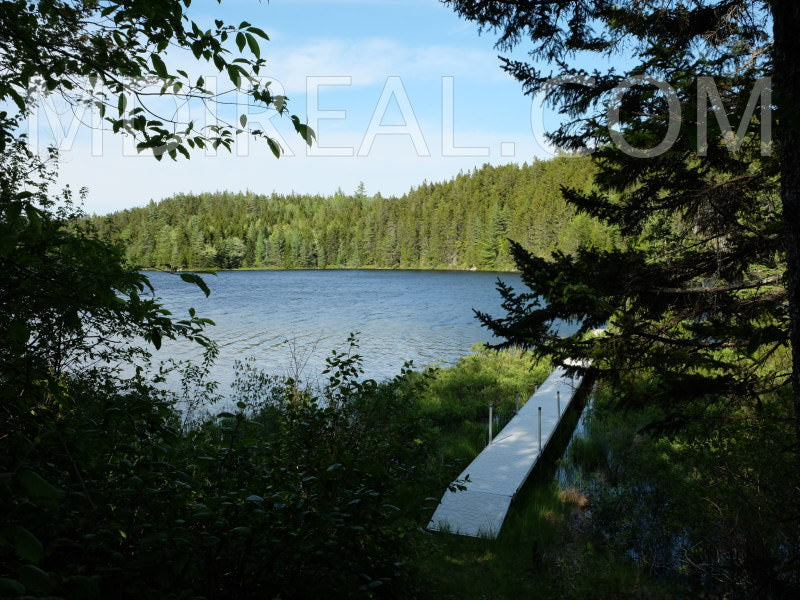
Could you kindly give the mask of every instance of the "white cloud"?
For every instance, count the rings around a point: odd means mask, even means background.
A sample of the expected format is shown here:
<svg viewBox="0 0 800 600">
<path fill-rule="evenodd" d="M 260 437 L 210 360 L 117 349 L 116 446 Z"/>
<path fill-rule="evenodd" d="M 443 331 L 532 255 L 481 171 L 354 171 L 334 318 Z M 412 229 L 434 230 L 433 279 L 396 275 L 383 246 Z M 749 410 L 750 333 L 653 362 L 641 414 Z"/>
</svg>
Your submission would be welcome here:
<svg viewBox="0 0 800 600">
<path fill-rule="evenodd" d="M 390 38 L 371 37 L 359 40 L 323 39 L 299 46 L 280 35 L 273 36 L 268 56 L 280 56 L 273 69 L 261 73 L 278 81 L 274 91 L 291 95 L 290 111 L 305 114 L 304 99 L 308 76 L 351 76 L 352 92 L 343 86 L 344 95 L 328 96 L 334 89 L 327 89 L 320 109 L 345 111 L 347 118 L 322 120 L 318 131 L 322 147 L 352 147 L 350 157 L 309 156 L 287 120 L 253 110 L 248 121 L 284 137 L 293 154 L 276 161 L 262 144 L 252 141 L 235 149 L 232 155 L 205 156 L 196 153 L 190 160 L 156 162 L 152 157 L 138 156 L 119 136 L 84 129 L 72 140 L 71 149 L 62 154 L 62 181 L 75 187 L 90 186 L 87 210 L 103 214 L 181 192 L 249 189 L 261 193 L 282 192 L 331 193 L 338 187 L 351 192 L 362 179 L 370 191 L 391 195 L 401 194 L 424 180 L 441 180 L 484 163 L 519 162 L 546 155 L 548 150 L 536 144 L 529 129 L 530 113 L 512 81 L 499 69 L 494 52 L 444 44 L 413 45 Z M 389 76 L 398 76 L 409 85 L 410 100 L 431 156 L 420 156 L 409 135 L 378 135 L 366 156 L 357 156 L 383 87 Z M 455 77 L 455 126 L 448 130 L 454 139 L 443 145 L 442 78 Z M 488 148 L 488 156 L 447 156 L 453 145 L 457 148 Z M 205 68 L 177 52 L 172 58 L 195 76 Z M 512 88 L 513 105 L 507 100 L 500 111 L 487 98 L 496 98 L 502 88 Z M 45 139 L 48 127 L 58 131 L 42 118 L 39 124 Z M 59 127 L 69 133 L 71 115 L 64 113 L 65 122 Z M 207 115 L 190 115 L 203 125 Z M 166 99 L 157 106 L 174 110 Z M 515 155 L 506 156 L 512 143 Z"/>
<path fill-rule="evenodd" d="M 352 77 L 352 86 L 367 86 L 382 83 L 390 76 L 396 75 L 408 80 L 438 79 L 443 76 L 468 75 L 472 78 L 489 82 L 507 79 L 498 67 L 497 60 L 493 53 L 447 45 L 407 46 L 388 38 L 370 38 L 359 40 L 328 39 L 316 42 L 294 49 L 280 50 L 278 42 L 272 50 L 273 54 L 283 56 L 273 69 L 268 69 L 265 74 L 278 80 L 289 94 L 306 91 L 306 77 L 325 75 Z"/>
</svg>

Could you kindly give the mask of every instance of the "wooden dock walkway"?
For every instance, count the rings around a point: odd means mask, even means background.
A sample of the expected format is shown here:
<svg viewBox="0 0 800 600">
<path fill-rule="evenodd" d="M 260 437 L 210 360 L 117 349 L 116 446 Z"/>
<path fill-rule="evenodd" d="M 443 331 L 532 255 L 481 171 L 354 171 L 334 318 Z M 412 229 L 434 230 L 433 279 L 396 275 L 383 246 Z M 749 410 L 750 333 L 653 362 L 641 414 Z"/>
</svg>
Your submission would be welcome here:
<svg viewBox="0 0 800 600">
<path fill-rule="evenodd" d="M 570 378 L 563 369 L 557 368 L 493 440 L 458 477 L 455 481 L 466 486 L 466 490 L 445 492 L 427 528 L 436 531 L 444 531 L 474 537 L 497 537 L 513 498 L 523 485 L 554 432 L 581 382 L 580 377 Z M 468 474 L 470 481 L 463 483 Z"/>
</svg>

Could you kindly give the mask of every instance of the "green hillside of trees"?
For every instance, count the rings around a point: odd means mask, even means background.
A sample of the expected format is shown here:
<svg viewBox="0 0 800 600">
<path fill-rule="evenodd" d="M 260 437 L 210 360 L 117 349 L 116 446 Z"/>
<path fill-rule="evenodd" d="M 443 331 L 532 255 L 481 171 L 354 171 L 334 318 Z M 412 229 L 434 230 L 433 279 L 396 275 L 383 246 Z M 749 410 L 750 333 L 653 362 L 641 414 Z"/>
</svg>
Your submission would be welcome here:
<svg viewBox="0 0 800 600">
<path fill-rule="evenodd" d="M 367 195 L 362 185 L 351 195 L 316 196 L 217 192 L 194 195 L 182 194 L 144 206 L 93 219 L 101 234 L 125 242 L 128 261 L 141 267 L 178 268 L 323 268 L 338 267 L 490 269 L 513 269 L 507 237 L 519 242 L 535 254 L 546 255 L 557 249 L 569 253 L 582 245 L 605 248 L 613 246 L 614 233 L 594 219 L 578 213 L 562 199 L 562 184 L 584 192 L 591 188 L 595 169 L 588 159 L 566 156 L 527 165 L 485 166 L 443 183 L 425 183 L 396 199 Z"/>
</svg>

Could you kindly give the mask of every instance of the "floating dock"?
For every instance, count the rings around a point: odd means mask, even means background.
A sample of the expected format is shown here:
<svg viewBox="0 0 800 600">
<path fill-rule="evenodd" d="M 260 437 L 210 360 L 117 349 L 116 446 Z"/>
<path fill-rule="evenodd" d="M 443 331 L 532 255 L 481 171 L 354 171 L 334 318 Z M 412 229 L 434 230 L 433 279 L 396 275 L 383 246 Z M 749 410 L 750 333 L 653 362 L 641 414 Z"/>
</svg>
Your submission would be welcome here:
<svg viewBox="0 0 800 600">
<path fill-rule="evenodd" d="M 495 538 L 499 533 L 512 501 L 530 474 L 557 427 L 581 382 L 581 378 L 567 376 L 563 368 L 554 369 L 548 378 L 490 443 L 459 476 L 453 483 L 464 486 L 467 490 L 445 492 L 427 528 L 434 531 L 445 531 L 466 536 Z"/>
</svg>

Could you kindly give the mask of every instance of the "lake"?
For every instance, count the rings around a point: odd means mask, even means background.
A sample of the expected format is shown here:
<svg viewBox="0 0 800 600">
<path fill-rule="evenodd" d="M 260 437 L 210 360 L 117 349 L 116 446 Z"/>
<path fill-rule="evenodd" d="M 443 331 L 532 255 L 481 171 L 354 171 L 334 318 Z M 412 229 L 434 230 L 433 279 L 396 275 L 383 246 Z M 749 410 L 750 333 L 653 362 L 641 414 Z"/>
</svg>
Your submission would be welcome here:
<svg viewBox="0 0 800 600">
<path fill-rule="evenodd" d="M 412 360 L 417 368 L 433 364 L 449 364 L 468 352 L 474 343 L 494 339 L 474 318 L 473 308 L 496 315 L 502 314 L 499 294 L 495 288 L 497 277 L 516 287 L 521 287 L 519 275 L 504 273 L 413 271 L 326 270 L 322 271 L 235 271 L 203 276 L 212 291 L 209 299 L 195 286 L 182 281 L 177 275 L 159 272 L 147 273 L 158 295 L 176 317 L 184 317 L 189 307 L 196 308 L 199 315 L 213 320 L 217 326 L 209 328 L 209 334 L 219 345 L 220 353 L 213 375 L 223 386 L 220 391 L 228 389 L 234 360 L 254 356 L 258 366 L 273 375 L 293 375 L 296 362 L 304 363 L 303 380 L 317 382 L 324 367 L 324 361 L 332 349 L 342 349 L 349 334 L 357 331 L 367 377 L 382 380 L 398 374 L 405 361 Z M 199 359 L 203 354 L 197 345 L 166 341 L 156 358 Z"/>
</svg>

